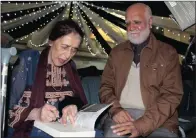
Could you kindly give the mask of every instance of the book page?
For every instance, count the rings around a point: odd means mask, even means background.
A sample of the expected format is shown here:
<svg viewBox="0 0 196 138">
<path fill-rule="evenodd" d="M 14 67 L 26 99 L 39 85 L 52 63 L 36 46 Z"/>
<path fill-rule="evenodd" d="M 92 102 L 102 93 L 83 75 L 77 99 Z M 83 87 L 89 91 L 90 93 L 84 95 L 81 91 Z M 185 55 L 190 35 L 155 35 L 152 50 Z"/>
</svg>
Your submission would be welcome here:
<svg viewBox="0 0 196 138">
<path fill-rule="evenodd" d="M 181 1 L 180 2 L 174 1 L 169 1 L 165 2 L 165 3 L 173 15 L 174 18 L 173 18 L 177 23 L 181 29 L 182 31 L 195 24 L 196 23 L 195 16 L 195 2 L 187 1 L 183 1 L 185 2 Z"/>
<path fill-rule="evenodd" d="M 72 125 L 68 123 L 69 124 L 64 125 L 58 122 L 42 123 L 44 122 L 35 121 L 34 124 L 34 126 L 45 132 L 50 135 L 57 138 L 60 137 L 95 137 L 95 131 L 93 130 L 91 130 L 84 128 Z"/>
<path fill-rule="evenodd" d="M 104 112 L 107 108 L 108 108 L 113 104 L 106 105 L 108 104 L 94 104 L 90 105 L 87 105 L 78 112 L 77 115 L 76 121 L 74 125 L 67 123 L 64 127 L 64 125 L 58 122 L 43 123 L 43 122 L 36 121 L 34 122 L 34 126 L 45 132 L 54 137 L 94 137 L 95 135 L 94 126 L 96 121 L 100 114 Z"/>
<path fill-rule="evenodd" d="M 77 116 L 76 123 L 75 125 L 78 126 L 85 128 L 87 128 L 91 130 L 94 130 L 94 126 L 97 116 L 93 113 L 79 112 Z"/>
<path fill-rule="evenodd" d="M 108 104 L 91 104 L 93 105 L 89 105 L 85 106 L 85 108 L 79 111 L 77 115 L 76 124 L 78 126 L 88 128 L 91 130 L 94 130 L 94 126 L 96 121 L 100 114 L 104 112 L 107 108 L 108 108 L 113 104 L 106 105 Z"/>
</svg>

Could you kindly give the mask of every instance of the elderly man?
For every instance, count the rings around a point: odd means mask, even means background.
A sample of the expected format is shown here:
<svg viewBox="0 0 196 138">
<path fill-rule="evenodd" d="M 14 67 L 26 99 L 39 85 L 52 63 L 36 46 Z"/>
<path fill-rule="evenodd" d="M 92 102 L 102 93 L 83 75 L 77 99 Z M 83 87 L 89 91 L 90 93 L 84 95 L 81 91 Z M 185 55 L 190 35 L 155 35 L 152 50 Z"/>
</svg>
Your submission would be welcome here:
<svg viewBox="0 0 196 138">
<path fill-rule="evenodd" d="M 120 44 L 116 47 L 111 52 L 103 73 L 102 78 L 100 92 L 100 99 L 102 103 L 109 103 L 114 102 L 113 106 L 109 111 L 109 115 L 104 124 L 104 136 L 109 137 L 121 136 L 124 137 L 136 137 L 140 136 L 149 137 L 177 137 L 178 123 L 178 115 L 176 109 L 180 102 L 183 94 L 180 69 L 178 55 L 175 49 L 171 46 L 156 39 L 154 35 L 151 33 L 152 21 L 152 16 L 151 9 L 146 5 L 141 3 L 137 3 L 127 8 L 126 17 L 127 33 L 129 41 Z"/>
</svg>

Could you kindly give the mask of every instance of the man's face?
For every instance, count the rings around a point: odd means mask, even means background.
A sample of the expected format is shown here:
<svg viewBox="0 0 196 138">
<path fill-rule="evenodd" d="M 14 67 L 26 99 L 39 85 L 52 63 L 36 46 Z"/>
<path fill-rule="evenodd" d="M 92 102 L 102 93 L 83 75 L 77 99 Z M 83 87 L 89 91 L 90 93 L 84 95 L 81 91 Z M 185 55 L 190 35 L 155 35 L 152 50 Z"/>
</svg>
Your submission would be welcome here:
<svg viewBox="0 0 196 138">
<path fill-rule="evenodd" d="M 61 66 L 67 63 L 76 53 L 79 47 L 81 40 L 81 36 L 80 38 L 79 34 L 75 33 L 71 33 L 69 34 L 64 36 L 57 39 L 58 40 L 53 41 L 50 43 L 51 47 L 49 55 L 49 60 L 56 66 Z"/>
<path fill-rule="evenodd" d="M 131 43 L 136 44 L 140 44 L 144 42 L 148 37 L 150 33 L 151 21 L 149 20 L 153 20 L 151 18 L 147 20 L 147 17 L 145 15 L 145 8 L 137 7 L 131 7 L 127 10 L 126 15 L 126 19 L 127 31 L 128 39 L 129 39 Z"/>
</svg>

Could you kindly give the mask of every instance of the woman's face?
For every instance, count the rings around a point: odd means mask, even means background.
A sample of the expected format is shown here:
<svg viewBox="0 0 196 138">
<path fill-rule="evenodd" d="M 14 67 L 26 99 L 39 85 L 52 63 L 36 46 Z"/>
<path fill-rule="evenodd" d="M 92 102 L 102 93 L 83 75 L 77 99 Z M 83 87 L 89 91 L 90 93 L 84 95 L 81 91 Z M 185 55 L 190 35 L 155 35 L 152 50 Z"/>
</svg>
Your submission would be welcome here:
<svg viewBox="0 0 196 138">
<path fill-rule="evenodd" d="M 81 40 L 81 38 L 79 34 L 75 33 L 70 33 L 70 34 L 63 36 L 59 38 L 54 41 L 51 41 L 50 44 L 51 48 L 49 54 L 49 64 L 50 62 L 56 66 L 61 66 L 67 63 L 76 53 L 79 47 Z"/>
</svg>

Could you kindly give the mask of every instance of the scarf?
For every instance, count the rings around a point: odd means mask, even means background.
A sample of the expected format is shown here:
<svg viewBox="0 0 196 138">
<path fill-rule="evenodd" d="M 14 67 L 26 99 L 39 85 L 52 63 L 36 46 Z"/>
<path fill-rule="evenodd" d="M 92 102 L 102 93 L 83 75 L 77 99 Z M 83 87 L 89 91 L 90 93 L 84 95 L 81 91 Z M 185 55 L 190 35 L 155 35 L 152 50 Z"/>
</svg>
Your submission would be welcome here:
<svg viewBox="0 0 196 138">
<path fill-rule="evenodd" d="M 130 42 L 130 44 L 132 48 L 134 53 L 134 57 L 133 60 L 136 65 L 140 62 L 140 55 L 143 48 L 148 45 L 150 38 L 150 34 L 148 37 L 143 43 L 139 44 L 134 44 Z"/>
<path fill-rule="evenodd" d="M 30 120 L 26 121 L 24 121 L 28 116 L 32 109 L 42 107 L 45 103 L 44 99 L 45 97 L 46 76 L 47 71 L 48 57 L 48 56 L 50 48 L 51 47 L 47 47 L 47 48 L 43 50 L 40 56 L 35 77 L 35 80 L 32 86 L 32 91 L 30 100 L 30 104 L 23 112 L 20 120 L 18 124 L 15 128 L 13 136 L 19 138 L 17 137 L 23 138 L 27 138 L 29 137 L 32 130 L 34 121 Z M 81 82 L 78 74 L 76 68 L 74 68 L 72 59 L 70 61 L 63 66 L 64 67 L 66 72 L 67 72 L 67 76 L 70 82 L 70 84 L 75 96 L 80 98 L 82 101 L 84 105 L 88 103 L 87 102 L 84 91 L 83 90 Z"/>
</svg>

